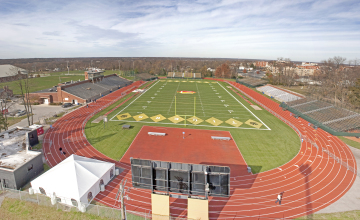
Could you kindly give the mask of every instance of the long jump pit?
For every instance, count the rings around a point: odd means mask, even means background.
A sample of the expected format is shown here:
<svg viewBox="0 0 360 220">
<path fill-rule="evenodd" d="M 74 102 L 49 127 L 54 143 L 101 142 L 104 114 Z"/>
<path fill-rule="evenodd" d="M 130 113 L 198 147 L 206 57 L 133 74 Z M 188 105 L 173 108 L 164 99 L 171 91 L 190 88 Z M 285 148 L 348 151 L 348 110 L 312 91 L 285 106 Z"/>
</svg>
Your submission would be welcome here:
<svg viewBox="0 0 360 220">
<path fill-rule="evenodd" d="M 247 166 L 238 148 L 229 131 L 222 131 L 206 130 L 182 128 L 154 127 L 150 126 L 143 126 L 128 150 L 120 161 L 127 164 L 130 164 L 130 157 L 134 158 L 154 160 L 183 163 L 211 165 L 226 166 L 230 166 L 230 177 L 239 176 L 247 174 Z M 211 136 L 228 137 L 232 138 L 228 141 L 226 140 L 213 140 Z M 166 136 L 157 136 L 149 135 L 148 132 L 166 133 Z"/>
</svg>

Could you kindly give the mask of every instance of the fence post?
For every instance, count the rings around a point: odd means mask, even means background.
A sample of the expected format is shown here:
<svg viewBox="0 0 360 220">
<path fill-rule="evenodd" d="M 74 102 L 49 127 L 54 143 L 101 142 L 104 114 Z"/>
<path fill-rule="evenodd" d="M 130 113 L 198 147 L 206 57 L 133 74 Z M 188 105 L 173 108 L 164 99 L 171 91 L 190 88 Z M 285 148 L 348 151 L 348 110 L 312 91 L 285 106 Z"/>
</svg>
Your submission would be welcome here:
<svg viewBox="0 0 360 220">
<path fill-rule="evenodd" d="M 19 189 L 19 193 L 20 199 L 21 201 L 21 191 Z"/>
<path fill-rule="evenodd" d="M 99 215 L 100 217 L 99 210 L 99 206 L 97 206 L 98 217 Z"/>
</svg>

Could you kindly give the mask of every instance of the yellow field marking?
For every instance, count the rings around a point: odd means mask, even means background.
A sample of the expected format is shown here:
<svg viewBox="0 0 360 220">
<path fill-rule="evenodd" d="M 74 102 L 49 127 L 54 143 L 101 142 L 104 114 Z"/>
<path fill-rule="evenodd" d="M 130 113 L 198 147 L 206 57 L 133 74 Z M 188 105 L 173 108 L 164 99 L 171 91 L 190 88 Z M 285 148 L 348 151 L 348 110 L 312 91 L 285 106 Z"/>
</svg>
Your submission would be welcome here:
<svg viewBox="0 0 360 220">
<path fill-rule="evenodd" d="M 262 125 L 262 124 L 253 120 L 250 119 L 244 123 L 246 124 L 259 129 Z"/>
<path fill-rule="evenodd" d="M 215 126 L 217 126 L 223 123 L 224 122 L 220 120 L 213 117 L 210 118 L 205 121 Z"/>
<path fill-rule="evenodd" d="M 179 80 L 175 80 L 177 81 L 173 81 L 176 82 L 181 82 Z"/>
<path fill-rule="evenodd" d="M 166 80 L 160 80 L 160 82 L 164 82 Z"/>
<path fill-rule="evenodd" d="M 172 80 L 168 80 L 168 82 L 174 82 Z"/>
<path fill-rule="evenodd" d="M 203 83 L 200 81 L 196 81 L 196 83 Z"/>
<path fill-rule="evenodd" d="M 192 83 L 195 81 L 188 81 Z"/>
<path fill-rule="evenodd" d="M 213 82 L 211 83 L 216 84 L 218 82 Z"/>
<path fill-rule="evenodd" d="M 174 116 L 167 119 L 176 124 L 184 120 L 185 120 L 185 119 L 177 115 Z"/>
<path fill-rule="evenodd" d="M 226 123 L 235 127 L 238 127 L 242 125 L 244 123 L 242 122 L 241 122 L 232 118 L 228 119 L 226 122 L 225 120 Z"/>
<path fill-rule="evenodd" d="M 156 115 L 152 117 L 150 117 L 154 122 L 158 122 L 166 119 L 166 117 L 162 116 L 163 115 L 160 114 Z"/>
<path fill-rule="evenodd" d="M 148 116 L 143 113 L 135 116 L 132 117 L 137 121 L 139 121 L 149 118 Z"/>
<path fill-rule="evenodd" d="M 132 116 L 128 113 L 123 114 L 115 116 L 120 120 L 123 120 L 131 117 Z"/>
<path fill-rule="evenodd" d="M 203 120 L 195 116 L 192 117 L 187 119 L 187 121 L 195 125 L 196 125 L 200 123 L 204 121 Z"/>
<path fill-rule="evenodd" d="M 203 82 L 206 83 L 210 83 L 208 82 Z"/>
</svg>

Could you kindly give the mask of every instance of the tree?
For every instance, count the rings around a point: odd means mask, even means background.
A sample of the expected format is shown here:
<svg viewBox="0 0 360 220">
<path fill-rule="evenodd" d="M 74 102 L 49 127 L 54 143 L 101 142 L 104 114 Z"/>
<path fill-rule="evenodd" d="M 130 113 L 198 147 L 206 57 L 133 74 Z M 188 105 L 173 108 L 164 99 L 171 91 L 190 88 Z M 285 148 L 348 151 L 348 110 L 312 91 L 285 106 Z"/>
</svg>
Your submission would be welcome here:
<svg viewBox="0 0 360 220">
<path fill-rule="evenodd" d="M 360 78 L 356 80 L 355 86 L 351 87 L 350 88 L 349 94 L 348 97 L 350 103 L 356 106 L 360 106 Z"/>
<path fill-rule="evenodd" d="M 230 78 L 231 76 L 231 72 L 229 66 L 225 63 L 223 64 L 217 68 L 215 72 L 215 76 L 218 78 Z"/>
</svg>

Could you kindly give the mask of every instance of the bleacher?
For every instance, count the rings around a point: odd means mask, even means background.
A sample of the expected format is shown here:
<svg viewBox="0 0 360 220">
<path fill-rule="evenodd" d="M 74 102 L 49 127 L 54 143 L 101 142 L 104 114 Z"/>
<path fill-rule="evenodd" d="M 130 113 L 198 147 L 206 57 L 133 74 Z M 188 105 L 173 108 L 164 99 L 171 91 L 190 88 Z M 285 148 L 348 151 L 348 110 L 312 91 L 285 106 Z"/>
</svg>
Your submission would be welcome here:
<svg viewBox="0 0 360 220">
<path fill-rule="evenodd" d="M 272 97 L 281 102 L 287 102 L 301 99 L 304 97 L 297 96 L 293 94 L 287 92 L 276 88 L 272 86 L 265 86 L 261 87 L 258 87 L 257 90 L 271 97 Z"/>
<path fill-rule="evenodd" d="M 290 102 L 286 103 L 288 110 L 295 112 L 301 117 L 307 116 L 310 122 L 316 124 L 326 130 L 327 127 L 330 128 L 336 132 L 351 132 L 351 130 L 358 130 L 360 127 L 360 114 L 349 110 L 337 107 L 329 103 L 322 101 L 310 98 L 306 98 L 301 100 L 297 100 Z"/>
<path fill-rule="evenodd" d="M 185 72 L 184 74 L 184 78 L 193 78 L 193 74 L 190 72 Z"/>
<path fill-rule="evenodd" d="M 194 78 L 197 79 L 201 79 L 202 78 L 201 73 L 192 73 L 194 74 Z"/>
<path fill-rule="evenodd" d="M 237 82 L 246 86 L 251 87 L 256 87 L 260 86 L 265 85 L 269 82 L 268 81 L 261 79 L 250 77 L 245 77 L 247 78 L 237 79 Z"/>
<path fill-rule="evenodd" d="M 131 84 L 131 81 L 129 81 L 123 78 L 121 78 L 117 76 L 112 76 L 110 77 L 104 77 L 101 81 L 93 83 L 89 82 L 76 85 L 64 88 L 63 90 L 78 97 L 88 100 L 91 99 L 95 99 L 108 94 L 112 91 L 113 91 Z"/>
<path fill-rule="evenodd" d="M 167 74 L 167 78 L 190 78 L 199 79 L 203 78 L 201 77 L 201 73 L 197 73 L 185 72 L 186 73 L 178 72 L 168 72 Z"/>
<path fill-rule="evenodd" d="M 148 73 L 140 73 L 142 74 L 137 74 L 134 76 L 138 79 L 145 81 L 149 81 L 157 79 L 157 77 Z"/>
</svg>

